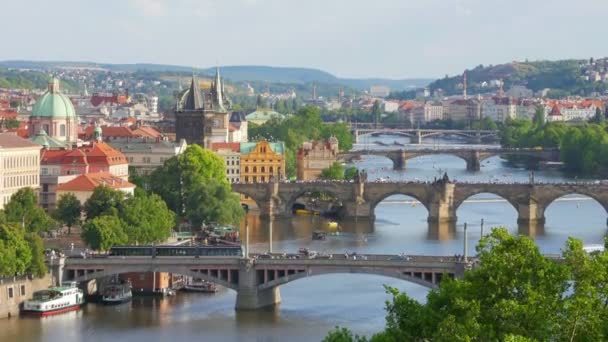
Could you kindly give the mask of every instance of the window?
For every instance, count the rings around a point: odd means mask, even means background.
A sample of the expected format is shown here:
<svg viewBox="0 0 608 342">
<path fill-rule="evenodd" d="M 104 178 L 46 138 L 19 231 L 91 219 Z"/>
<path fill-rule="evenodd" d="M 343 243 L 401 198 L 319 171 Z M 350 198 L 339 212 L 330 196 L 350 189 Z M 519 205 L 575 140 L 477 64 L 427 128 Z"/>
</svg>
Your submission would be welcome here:
<svg viewBox="0 0 608 342">
<path fill-rule="evenodd" d="M 26 291 L 25 286 L 23 283 L 20 287 L 20 296 L 24 296 L 26 295 Z"/>
<path fill-rule="evenodd" d="M 143 163 L 150 164 L 151 162 L 151 157 L 143 157 Z"/>
<path fill-rule="evenodd" d="M 8 298 L 10 299 L 14 297 L 14 292 L 12 287 L 8 287 Z"/>
<path fill-rule="evenodd" d="M 245 168 L 245 172 L 249 172 L 249 169 L 247 165 Z"/>
<path fill-rule="evenodd" d="M 257 166 L 254 166 L 253 168 L 253 172 L 256 173 L 257 171 Z"/>
<path fill-rule="evenodd" d="M 133 163 L 134 161 L 134 157 L 128 157 L 128 161 L 129 163 Z"/>
<path fill-rule="evenodd" d="M 261 168 L 261 172 L 264 173 L 265 172 L 265 168 L 263 165 Z"/>
<path fill-rule="evenodd" d="M 48 175 L 48 169 L 46 168 L 41 168 L 41 171 L 42 175 Z"/>
<path fill-rule="evenodd" d="M 60 127 L 60 136 L 65 137 L 66 135 L 66 126 L 65 124 L 61 124 Z"/>
<path fill-rule="evenodd" d="M 269 173 L 272 174 L 273 174 L 273 166 L 270 166 L 269 169 Z"/>
</svg>

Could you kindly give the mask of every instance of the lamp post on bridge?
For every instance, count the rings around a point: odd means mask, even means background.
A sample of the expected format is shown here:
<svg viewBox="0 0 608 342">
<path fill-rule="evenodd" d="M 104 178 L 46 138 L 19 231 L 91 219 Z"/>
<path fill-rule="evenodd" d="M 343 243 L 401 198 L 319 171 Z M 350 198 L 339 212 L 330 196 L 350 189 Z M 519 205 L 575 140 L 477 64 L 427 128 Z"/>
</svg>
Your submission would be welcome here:
<svg viewBox="0 0 608 342">
<path fill-rule="evenodd" d="M 468 237 L 467 228 L 467 224 L 465 221 L 464 226 L 464 245 L 463 260 L 465 263 L 468 262 Z"/>
</svg>

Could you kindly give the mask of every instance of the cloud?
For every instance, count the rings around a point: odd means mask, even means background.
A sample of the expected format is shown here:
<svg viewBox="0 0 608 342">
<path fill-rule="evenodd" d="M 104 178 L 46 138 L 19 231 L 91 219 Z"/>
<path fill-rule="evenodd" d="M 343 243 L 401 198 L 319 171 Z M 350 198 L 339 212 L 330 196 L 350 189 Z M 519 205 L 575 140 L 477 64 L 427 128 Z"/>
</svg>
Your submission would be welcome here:
<svg viewBox="0 0 608 342">
<path fill-rule="evenodd" d="M 165 6 L 167 2 L 164 0 L 129 0 L 130 6 L 139 11 L 145 16 L 150 16 L 155 17 L 162 16 L 166 11 L 166 6 Z"/>
</svg>

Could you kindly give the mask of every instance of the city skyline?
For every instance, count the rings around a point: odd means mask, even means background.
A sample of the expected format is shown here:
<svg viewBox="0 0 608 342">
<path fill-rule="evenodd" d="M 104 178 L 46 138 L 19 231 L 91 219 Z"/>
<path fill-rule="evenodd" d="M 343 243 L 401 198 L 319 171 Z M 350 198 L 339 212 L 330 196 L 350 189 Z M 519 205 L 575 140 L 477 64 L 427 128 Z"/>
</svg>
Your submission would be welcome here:
<svg viewBox="0 0 608 342">
<path fill-rule="evenodd" d="M 82 2 L 74 0 L 58 0 L 51 3 L 37 0 L 6 3 L 0 17 L 0 29 L 5 32 L 4 45 L 11 47 L 0 52 L 0 60 L 51 60 L 90 61 L 104 63 L 149 63 L 179 65 L 205 68 L 216 65 L 262 65 L 318 68 L 340 77 L 359 78 L 370 77 L 399 78 L 433 78 L 457 74 L 481 64 L 498 64 L 512 61 L 601 57 L 607 53 L 595 40 L 608 31 L 601 19 L 608 14 L 608 3 L 597 0 L 582 0 L 575 6 L 565 0 L 542 3 L 528 3 L 524 1 L 439 0 L 413 1 L 381 0 L 370 6 L 369 2 L 336 0 L 329 3 L 318 0 L 286 4 L 277 0 L 194 1 L 190 0 L 143 0 Z"/>
</svg>

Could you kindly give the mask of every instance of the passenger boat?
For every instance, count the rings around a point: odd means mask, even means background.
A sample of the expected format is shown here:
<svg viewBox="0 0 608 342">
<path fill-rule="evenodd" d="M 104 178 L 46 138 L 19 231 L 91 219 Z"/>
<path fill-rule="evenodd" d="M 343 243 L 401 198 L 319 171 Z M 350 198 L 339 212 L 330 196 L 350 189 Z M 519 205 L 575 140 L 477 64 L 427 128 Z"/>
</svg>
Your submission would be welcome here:
<svg viewBox="0 0 608 342">
<path fill-rule="evenodd" d="M 319 212 L 314 211 L 306 209 L 296 209 L 295 212 L 295 214 L 300 215 L 319 215 Z"/>
<path fill-rule="evenodd" d="M 214 283 L 210 282 L 200 279 L 189 278 L 183 288 L 184 291 L 192 292 L 213 293 L 218 292 L 218 288 Z"/>
<path fill-rule="evenodd" d="M 81 305 L 84 304 L 84 295 L 82 290 L 77 287 L 75 281 L 65 286 L 54 287 L 34 292 L 33 298 L 24 302 L 21 311 L 24 314 L 30 314 L 38 316 L 47 316 L 59 314 L 80 309 Z"/>
<path fill-rule="evenodd" d="M 104 287 L 102 291 L 102 303 L 110 305 L 123 303 L 131 301 L 132 297 L 132 293 L 131 286 L 130 282 L 119 284 L 110 284 Z"/>
</svg>

